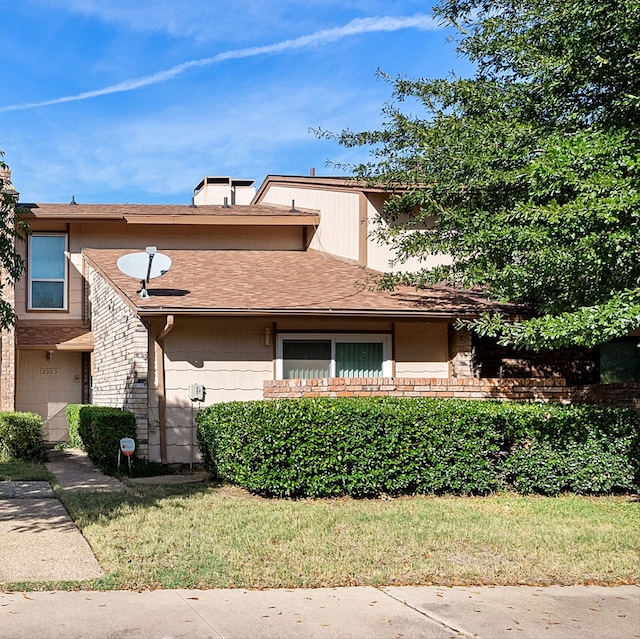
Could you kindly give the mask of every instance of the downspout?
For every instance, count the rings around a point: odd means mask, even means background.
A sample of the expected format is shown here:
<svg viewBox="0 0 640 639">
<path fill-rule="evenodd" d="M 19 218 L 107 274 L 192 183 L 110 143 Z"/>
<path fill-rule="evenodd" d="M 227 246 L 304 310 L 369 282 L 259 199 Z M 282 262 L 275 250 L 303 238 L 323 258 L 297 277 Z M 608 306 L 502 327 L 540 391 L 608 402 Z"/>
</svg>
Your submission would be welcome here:
<svg viewBox="0 0 640 639">
<path fill-rule="evenodd" d="M 155 355 L 158 384 L 158 411 L 159 427 L 160 447 L 161 463 L 167 463 L 166 424 L 166 403 L 165 380 L 164 351 L 164 339 L 174 326 L 174 315 L 167 315 L 165 326 L 156 339 L 155 344 Z"/>
</svg>

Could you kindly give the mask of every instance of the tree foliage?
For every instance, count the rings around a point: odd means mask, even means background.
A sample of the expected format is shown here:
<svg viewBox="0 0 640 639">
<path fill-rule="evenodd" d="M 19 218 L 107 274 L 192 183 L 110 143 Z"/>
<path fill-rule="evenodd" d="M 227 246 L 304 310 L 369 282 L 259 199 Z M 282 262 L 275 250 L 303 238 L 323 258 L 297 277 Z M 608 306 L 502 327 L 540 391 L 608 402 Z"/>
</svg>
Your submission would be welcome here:
<svg viewBox="0 0 640 639">
<path fill-rule="evenodd" d="M 24 271 L 24 261 L 16 250 L 16 241 L 23 238 L 27 226 L 17 218 L 17 196 L 2 171 L 6 166 L 0 159 L 0 328 L 7 328 L 15 322 L 15 311 L 12 304 L 6 298 L 7 287 L 11 287 Z M 0 158 L 4 155 L 0 150 Z"/>
<path fill-rule="evenodd" d="M 457 51 L 475 64 L 475 76 L 432 80 L 382 76 L 392 85 L 393 100 L 383 108 L 384 124 L 379 131 L 323 133 L 344 145 L 369 147 L 371 160 L 349 168 L 357 178 L 384 186 L 394 193 L 382 212 L 380 239 L 396 248 L 399 262 L 445 252 L 454 258 L 451 264 L 382 278 L 387 287 L 401 282 L 421 286 L 440 282 L 463 287 L 482 286 L 490 298 L 521 305 L 523 319 L 515 322 L 503 315 L 485 315 L 467 324 L 478 333 L 497 337 L 501 343 L 536 349 L 576 344 L 592 346 L 640 327 L 640 4 L 635 0 L 501 0 L 489 2 L 447 0 L 433 9 L 442 21 L 457 28 Z"/>
</svg>

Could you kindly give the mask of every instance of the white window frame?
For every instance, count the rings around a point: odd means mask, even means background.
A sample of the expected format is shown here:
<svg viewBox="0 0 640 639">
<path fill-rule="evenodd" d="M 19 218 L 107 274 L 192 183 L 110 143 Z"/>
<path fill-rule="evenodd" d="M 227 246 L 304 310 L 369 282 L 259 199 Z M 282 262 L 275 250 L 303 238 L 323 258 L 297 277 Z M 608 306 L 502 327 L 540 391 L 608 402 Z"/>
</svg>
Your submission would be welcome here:
<svg viewBox="0 0 640 639">
<path fill-rule="evenodd" d="M 390 334 L 334 333 L 281 333 L 277 335 L 276 354 L 276 380 L 283 380 L 283 344 L 285 340 L 301 341 L 320 340 L 331 341 L 330 377 L 336 377 L 336 342 L 363 343 L 382 343 L 383 347 L 382 377 L 388 378 L 392 377 L 393 364 L 392 359 L 392 342 Z"/>
<path fill-rule="evenodd" d="M 33 311 L 68 311 L 68 276 L 69 272 L 68 263 L 68 234 L 61 232 L 34 232 L 29 235 L 28 266 L 28 310 Z M 34 252 L 32 242 L 33 237 L 64 237 L 64 278 L 33 278 L 32 274 L 33 272 L 32 263 Z M 34 307 L 32 303 L 32 285 L 34 281 L 37 282 L 63 282 L 63 307 Z"/>
</svg>

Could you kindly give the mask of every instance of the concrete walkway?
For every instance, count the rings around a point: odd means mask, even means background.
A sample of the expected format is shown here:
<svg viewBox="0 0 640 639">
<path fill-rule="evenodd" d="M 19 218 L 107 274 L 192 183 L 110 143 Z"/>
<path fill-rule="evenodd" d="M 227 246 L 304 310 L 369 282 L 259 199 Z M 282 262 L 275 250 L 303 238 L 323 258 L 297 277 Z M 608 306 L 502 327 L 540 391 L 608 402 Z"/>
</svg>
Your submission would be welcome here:
<svg viewBox="0 0 640 639">
<path fill-rule="evenodd" d="M 103 572 L 88 544 L 60 501 L 56 497 L 49 483 L 44 481 L 22 482 L 2 481 L 0 485 L 0 584 L 37 581 L 84 581 L 102 576 Z M 63 490 L 122 491 L 127 489 L 125 485 L 97 470 L 84 453 L 76 450 L 50 451 L 47 467 Z"/>
<path fill-rule="evenodd" d="M 49 452 L 49 461 L 46 466 L 50 473 L 54 475 L 58 483 L 63 490 L 76 492 L 81 491 L 118 492 L 126 491 L 127 487 L 121 482 L 113 477 L 104 474 L 94 466 L 85 453 L 78 449 L 63 449 Z"/>
<path fill-rule="evenodd" d="M 24 581 L 90 580 L 103 574 L 83 537 L 47 482 L 0 482 L 0 639 L 142 638 L 212 638 L 247 639 L 270 638 L 308 638 L 453 639 L 477 637 L 481 639 L 636 639 L 640 638 L 640 587 L 633 586 L 609 588 L 590 586 L 448 588 L 444 587 L 363 587 L 298 590 L 163 590 L 139 592 L 128 591 L 2 592 L 2 584 Z M 55 451 L 47 467 L 63 490 L 128 490 L 124 484 L 97 471 L 80 451 Z M 174 480 L 197 480 L 203 477 L 195 475 Z"/>
<path fill-rule="evenodd" d="M 339 639 L 344 638 L 383 639 L 455 639 L 476 637 L 482 639 L 633 639 L 640 635 L 639 588 L 632 586 L 613 588 L 571 586 L 544 588 L 523 587 L 469 588 L 419 587 L 392 587 L 379 589 L 368 587 L 298 590 L 159 590 L 151 592 L 96 591 L 0 593 L 0 639 L 83 639 L 125 637 L 129 639 L 207 638 L 248 639 Z"/>
</svg>

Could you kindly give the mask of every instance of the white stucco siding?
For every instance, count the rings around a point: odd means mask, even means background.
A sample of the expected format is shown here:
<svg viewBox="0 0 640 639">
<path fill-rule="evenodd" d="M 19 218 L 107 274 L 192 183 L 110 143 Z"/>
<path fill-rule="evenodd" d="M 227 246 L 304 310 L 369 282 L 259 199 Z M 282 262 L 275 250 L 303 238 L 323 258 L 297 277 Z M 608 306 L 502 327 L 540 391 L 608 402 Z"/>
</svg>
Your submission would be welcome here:
<svg viewBox="0 0 640 639">
<path fill-rule="evenodd" d="M 359 195 L 355 193 L 336 191 L 324 191 L 311 189 L 275 186 L 270 188 L 261 203 L 290 206 L 294 200 L 296 208 L 320 210 L 320 224 L 310 243 L 311 248 L 349 259 L 360 260 L 359 252 L 360 230 Z"/>
<path fill-rule="evenodd" d="M 83 248 L 120 248 L 143 251 L 148 245 L 156 245 L 158 250 L 169 249 L 202 249 L 287 250 L 297 250 L 301 248 L 301 232 L 299 227 L 289 227 L 264 225 L 248 226 L 230 226 L 216 225 L 210 226 L 130 224 L 125 226 L 106 223 L 94 223 L 90 224 L 76 224 L 71 226 L 70 248 L 73 253 L 80 253 Z"/>
<path fill-rule="evenodd" d="M 201 408 L 214 403 L 262 399 L 264 380 L 273 379 L 273 341 L 267 347 L 264 343 L 264 329 L 271 324 L 263 320 L 251 318 L 237 318 L 215 319 L 178 317 L 172 330 L 165 339 L 165 374 L 167 450 L 170 461 L 185 463 L 197 460 L 199 455 L 196 444 L 194 426 L 195 413 Z M 189 389 L 192 384 L 204 385 L 206 399 L 202 402 L 192 402 L 189 397 Z"/>
<path fill-rule="evenodd" d="M 243 399 L 258 399 L 262 397 L 263 381 L 273 377 L 273 347 L 264 345 L 264 329 L 270 325 L 267 321 L 253 318 L 197 319 L 177 317 L 175 326 L 165 341 L 165 372 L 167 404 L 189 405 L 188 393 L 190 384 L 202 384 L 206 390 L 206 404 Z"/>
<path fill-rule="evenodd" d="M 425 323 L 411 322 L 397 323 L 395 330 L 395 337 L 396 377 L 406 377 L 445 378 L 449 376 L 449 368 L 448 325 L 444 322 Z"/>
<path fill-rule="evenodd" d="M 422 260 L 411 258 L 405 262 L 391 265 L 391 262 L 396 259 L 397 253 L 390 245 L 379 242 L 375 236 L 380 229 L 384 228 L 384 223 L 377 219 L 378 211 L 382 202 L 368 201 L 367 214 L 367 224 L 368 228 L 367 241 L 367 267 L 384 272 L 413 272 L 442 264 L 450 264 L 452 260 L 450 256 L 440 254 L 436 255 L 431 255 Z"/>
</svg>

